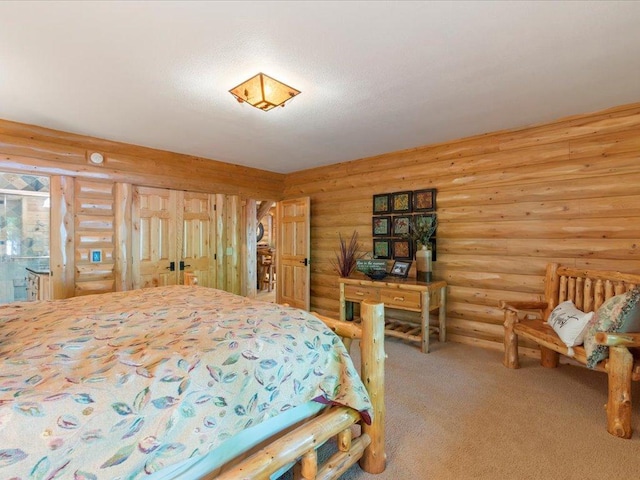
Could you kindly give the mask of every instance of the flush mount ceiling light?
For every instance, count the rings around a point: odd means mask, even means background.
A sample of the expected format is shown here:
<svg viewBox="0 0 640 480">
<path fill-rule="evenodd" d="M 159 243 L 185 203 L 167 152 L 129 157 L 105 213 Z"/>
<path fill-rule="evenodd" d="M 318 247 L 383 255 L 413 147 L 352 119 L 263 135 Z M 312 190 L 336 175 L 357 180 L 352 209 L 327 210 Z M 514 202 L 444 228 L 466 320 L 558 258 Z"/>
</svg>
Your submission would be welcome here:
<svg viewBox="0 0 640 480">
<path fill-rule="evenodd" d="M 278 106 L 284 107 L 286 102 L 300 93 L 300 91 L 280 82 L 265 74 L 260 73 L 228 91 L 241 103 L 247 103 L 261 110 L 266 111 Z"/>
</svg>

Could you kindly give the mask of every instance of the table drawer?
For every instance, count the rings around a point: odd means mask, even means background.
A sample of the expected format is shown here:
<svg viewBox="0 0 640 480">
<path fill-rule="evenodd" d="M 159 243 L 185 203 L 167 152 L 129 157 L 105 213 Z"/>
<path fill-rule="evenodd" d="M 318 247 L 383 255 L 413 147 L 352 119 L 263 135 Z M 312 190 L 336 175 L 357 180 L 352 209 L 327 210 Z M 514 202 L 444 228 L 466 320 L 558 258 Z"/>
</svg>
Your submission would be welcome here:
<svg viewBox="0 0 640 480">
<path fill-rule="evenodd" d="M 386 305 L 392 308 L 395 307 L 419 310 L 421 309 L 421 293 L 417 291 L 403 291 L 395 289 L 382 289 L 380 293 L 380 300 Z"/>
<path fill-rule="evenodd" d="M 349 285 L 345 285 L 345 300 L 361 301 L 367 299 L 378 301 L 380 298 L 379 289 L 374 287 L 361 286 Z"/>
</svg>

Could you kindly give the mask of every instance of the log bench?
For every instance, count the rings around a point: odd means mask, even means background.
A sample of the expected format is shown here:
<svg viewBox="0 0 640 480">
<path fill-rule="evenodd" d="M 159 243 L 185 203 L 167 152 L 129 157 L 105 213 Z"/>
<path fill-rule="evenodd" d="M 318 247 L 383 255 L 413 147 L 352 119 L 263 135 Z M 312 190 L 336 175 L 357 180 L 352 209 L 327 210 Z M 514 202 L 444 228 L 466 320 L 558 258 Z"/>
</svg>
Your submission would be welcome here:
<svg viewBox="0 0 640 480">
<path fill-rule="evenodd" d="M 545 300 L 538 302 L 523 302 L 501 301 L 499 306 L 504 312 L 505 345 L 504 366 L 514 369 L 519 368 L 518 351 L 518 338 L 522 337 L 539 345 L 542 366 L 552 368 L 558 366 L 560 354 L 571 358 L 578 363 L 586 365 L 587 355 L 584 346 L 575 346 L 571 356 L 568 348 L 546 322 L 551 312 L 558 304 L 567 300 L 572 300 L 577 308 L 585 312 L 596 311 L 607 300 L 615 295 L 622 294 L 640 285 L 640 275 L 608 271 L 584 270 L 562 266 L 552 263 L 547 266 L 545 281 Z M 607 430 L 610 434 L 623 438 L 630 438 L 632 434 L 631 421 L 631 381 L 640 381 L 640 357 L 635 349 L 640 346 L 640 333 L 610 333 L 600 332 L 595 335 L 596 342 L 609 347 L 609 357 L 597 364 L 595 369 L 608 374 Z"/>
</svg>

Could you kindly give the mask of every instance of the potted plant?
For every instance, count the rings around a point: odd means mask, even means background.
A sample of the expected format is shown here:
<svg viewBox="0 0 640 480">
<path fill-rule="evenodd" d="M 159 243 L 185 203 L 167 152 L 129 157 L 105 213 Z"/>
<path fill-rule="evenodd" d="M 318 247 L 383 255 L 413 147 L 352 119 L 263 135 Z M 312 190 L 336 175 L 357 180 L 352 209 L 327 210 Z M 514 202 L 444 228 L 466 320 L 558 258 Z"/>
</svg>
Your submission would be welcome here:
<svg viewBox="0 0 640 480">
<path fill-rule="evenodd" d="M 334 268 L 340 277 L 349 277 L 351 273 L 355 270 L 357 264 L 356 260 L 360 258 L 364 255 L 360 250 L 360 245 L 358 242 L 358 233 L 354 230 L 348 243 L 339 232 L 339 240 L 340 246 L 339 251 L 335 252 L 335 259 L 331 261 Z M 348 301 L 345 303 L 345 318 L 348 320 L 353 320 L 353 303 Z"/>
<path fill-rule="evenodd" d="M 339 251 L 335 252 L 335 259 L 331 262 L 340 277 L 349 277 L 356 267 L 356 260 L 362 257 L 363 255 L 360 251 L 360 245 L 358 242 L 358 233 L 354 230 L 348 242 L 339 233 L 339 240 L 340 246 Z"/>
</svg>

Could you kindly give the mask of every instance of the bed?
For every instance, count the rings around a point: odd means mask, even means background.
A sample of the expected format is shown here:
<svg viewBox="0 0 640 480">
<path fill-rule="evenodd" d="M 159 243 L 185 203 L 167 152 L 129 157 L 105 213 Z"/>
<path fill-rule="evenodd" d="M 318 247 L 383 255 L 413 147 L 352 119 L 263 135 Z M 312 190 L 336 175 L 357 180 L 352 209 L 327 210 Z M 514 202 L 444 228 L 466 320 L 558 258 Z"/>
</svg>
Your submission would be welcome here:
<svg viewBox="0 0 640 480">
<path fill-rule="evenodd" d="M 195 286 L 170 286 L 41 302 L 23 302 L 0 306 L 0 477 L 16 479 L 38 478 L 117 479 L 275 478 L 293 465 L 296 479 L 336 478 L 358 459 L 362 468 L 374 474 L 384 470 L 384 360 L 381 304 L 364 304 L 362 328 L 295 309 L 249 299 L 214 289 Z M 350 341 L 341 341 L 331 330 L 348 339 L 361 337 L 361 381 L 345 347 Z M 336 435 L 336 451 L 321 467 L 317 461 L 317 447 Z M 362 424 L 360 436 L 353 438 L 354 424 Z"/>
</svg>

